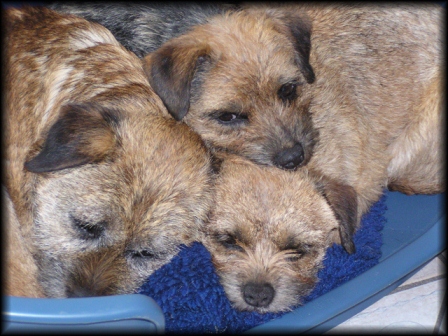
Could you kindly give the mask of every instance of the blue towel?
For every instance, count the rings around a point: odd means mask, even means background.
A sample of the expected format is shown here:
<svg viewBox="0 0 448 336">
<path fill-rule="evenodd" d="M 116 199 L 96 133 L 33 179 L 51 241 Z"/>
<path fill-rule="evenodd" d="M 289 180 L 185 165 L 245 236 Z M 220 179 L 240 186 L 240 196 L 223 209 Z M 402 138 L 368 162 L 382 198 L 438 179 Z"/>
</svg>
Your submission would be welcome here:
<svg viewBox="0 0 448 336">
<path fill-rule="evenodd" d="M 198 242 L 189 247 L 184 246 L 176 257 L 169 263 L 152 274 L 144 285 L 140 288 L 139 293 L 152 297 L 159 305 L 164 312 L 166 321 L 166 332 L 213 333 L 239 333 L 279 317 L 285 313 L 273 313 L 261 314 L 254 312 L 241 312 L 232 308 L 219 281 L 212 264 L 210 255 L 203 245 Z M 304 299 L 305 304 L 315 298 L 352 279 L 378 263 L 381 256 L 382 236 L 381 232 L 384 226 L 386 208 L 384 195 L 370 210 L 370 212 L 363 216 L 361 226 L 354 236 L 356 252 L 350 255 L 339 245 L 334 245 L 327 250 L 323 268 L 318 275 L 320 280 L 310 295 Z"/>
</svg>

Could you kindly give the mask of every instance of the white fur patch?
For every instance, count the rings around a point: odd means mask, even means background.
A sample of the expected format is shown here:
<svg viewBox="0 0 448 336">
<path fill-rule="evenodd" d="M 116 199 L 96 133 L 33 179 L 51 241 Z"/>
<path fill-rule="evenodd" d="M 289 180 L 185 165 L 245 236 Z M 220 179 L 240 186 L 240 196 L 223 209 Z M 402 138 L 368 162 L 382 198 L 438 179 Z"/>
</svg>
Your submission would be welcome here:
<svg viewBox="0 0 448 336">
<path fill-rule="evenodd" d="M 76 36 L 70 40 L 70 47 L 75 50 L 83 49 L 86 48 L 93 47 L 100 44 L 110 44 L 119 46 L 120 45 L 113 36 L 112 34 L 105 30 L 98 30 L 94 31 L 90 30 L 80 30 L 76 32 Z"/>
<path fill-rule="evenodd" d="M 63 86 L 66 82 L 69 77 L 71 72 L 74 69 L 71 67 L 63 67 L 51 73 L 51 81 L 48 90 L 47 102 L 45 112 L 42 118 L 42 124 L 46 123 L 49 116 L 51 115 L 53 107 L 54 107 L 57 99 L 60 95 L 61 90 Z"/>
</svg>

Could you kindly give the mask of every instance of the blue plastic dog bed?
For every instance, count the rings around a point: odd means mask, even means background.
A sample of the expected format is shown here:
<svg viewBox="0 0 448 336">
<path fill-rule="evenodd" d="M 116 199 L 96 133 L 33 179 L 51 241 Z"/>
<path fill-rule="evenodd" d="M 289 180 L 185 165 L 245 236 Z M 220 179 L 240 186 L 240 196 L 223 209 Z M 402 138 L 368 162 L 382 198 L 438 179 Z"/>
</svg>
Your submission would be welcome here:
<svg viewBox="0 0 448 336">
<path fill-rule="evenodd" d="M 396 192 L 386 192 L 385 197 L 375 205 L 379 222 L 385 224 L 381 232 L 383 243 L 380 249 L 381 255 L 372 267 L 346 282 L 341 272 L 341 285 L 328 291 L 320 284 L 320 293 L 313 292 L 307 303 L 291 312 L 256 321 L 257 326 L 246 325 L 238 326 L 234 330 L 217 325 L 216 330 L 209 330 L 209 323 L 205 323 L 208 332 L 223 332 L 242 331 L 249 334 L 280 331 L 300 333 L 307 332 L 324 332 L 334 327 L 375 302 L 405 281 L 434 257 L 445 249 L 445 223 L 444 194 L 432 195 L 406 196 Z M 182 311 L 182 290 L 171 293 L 171 297 L 158 297 L 157 290 L 153 299 L 145 295 L 137 294 L 90 298 L 62 299 L 36 299 L 9 297 L 4 297 L 3 316 L 3 333 L 19 332 L 81 332 L 86 331 L 115 332 L 134 331 L 150 333 L 174 332 L 180 319 L 174 314 L 175 310 L 169 307 L 171 301 L 178 301 L 177 311 Z M 148 293 L 157 286 L 151 286 L 151 278 L 155 281 L 172 267 L 180 267 L 189 250 L 185 249 L 169 264 L 152 275 L 140 291 Z M 191 288 L 202 288 L 200 279 L 196 283 L 193 279 L 183 285 L 186 297 L 192 293 Z M 207 253 L 199 243 L 190 248 L 190 253 L 198 253 L 207 259 Z M 190 315 L 205 308 L 201 306 L 195 308 L 186 300 Z M 358 245 L 373 246 L 372 255 L 375 260 L 375 246 L 357 241 Z M 179 280 L 174 279 L 172 285 L 179 287 Z M 206 294 L 197 302 L 207 302 Z M 227 300 L 217 295 L 218 300 Z M 206 266 L 201 272 L 207 273 Z M 375 229 L 368 234 L 376 234 Z M 328 270 L 333 265 L 327 265 Z"/>
<path fill-rule="evenodd" d="M 339 245 L 329 250 L 326 266 L 319 275 L 323 279 L 306 300 L 306 304 L 286 314 L 268 314 L 261 316 L 254 313 L 240 313 L 232 310 L 214 275 L 207 251 L 199 243 L 183 250 L 172 262 L 153 274 L 148 281 L 140 290 L 141 294 L 88 298 L 58 299 L 37 299 L 3 296 L 2 333 L 70 333 L 93 332 L 107 333 L 140 332 L 148 334 L 157 334 L 179 330 L 190 331 L 193 325 L 197 328 L 193 331 L 222 332 L 243 332 L 247 334 L 280 332 L 309 333 L 323 333 L 343 322 L 383 297 L 409 278 L 445 248 L 445 221 L 444 194 L 409 196 L 394 192 L 386 192 L 385 196 L 373 207 L 371 213 L 363 219 L 363 226 L 354 238 L 358 250 L 356 255 L 348 256 Z M 187 266 L 196 264 L 196 270 L 186 279 L 184 274 L 175 278 L 170 285 L 161 281 L 176 270 L 185 270 Z M 211 301 L 222 310 L 222 320 L 217 314 L 207 315 L 214 310 L 207 306 Z M 13 6 L 24 2 L 2 3 L 2 7 Z M 197 280 L 201 272 L 207 277 Z M 40 2 L 27 2 L 35 5 Z M 443 7 L 447 2 L 440 2 Z"/>
</svg>

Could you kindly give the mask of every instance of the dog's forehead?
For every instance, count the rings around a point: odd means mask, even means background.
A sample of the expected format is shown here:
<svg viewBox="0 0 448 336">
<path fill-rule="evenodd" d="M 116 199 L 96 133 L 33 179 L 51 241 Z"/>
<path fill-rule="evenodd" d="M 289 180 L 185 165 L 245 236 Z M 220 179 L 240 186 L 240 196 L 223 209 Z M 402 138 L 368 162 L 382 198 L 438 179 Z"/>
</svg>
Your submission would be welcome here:
<svg viewBox="0 0 448 336">
<path fill-rule="evenodd" d="M 284 245 L 293 241 L 297 242 L 305 240 L 309 240 L 320 239 L 329 231 L 336 226 L 336 222 L 324 203 L 314 204 L 310 207 L 305 203 L 295 205 L 286 203 L 280 204 L 273 203 L 270 208 L 265 211 L 261 211 L 257 215 L 242 221 L 237 224 L 237 231 L 241 232 L 247 240 L 259 241 L 261 239 L 267 239 Z M 278 205 L 279 209 L 275 209 Z"/>
<path fill-rule="evenodd" d="M 210 164 L 206 149 L 197 136 L 184 125 L 177 125 L 174 121 L 166 123 L 163 117 L 147 118 L 137 114 L 128 120 L 124 115 L 117 122 L 117 138 L 118 148 L 109 160 L 102 162 L 86 165 L 53 173 L 53 178 L 43 179 L 39 190 L 49 204 L 56 204 L 60 209 L 76 212 L 77 216 L 83 216 L 91 222 L 110 221 L 114 229 L 128 232 L 128 238 L 133 231 L 144 233 L 144 236 L 179 232 L 179 239 L 197 229 L 199 218 L 204 217 L 210 202 L 209 192 Z"/>
<path fill-rule="evenodd" d="M 208 42 L 212 48 L 213 56 L 218 60 L 218 66 L 221 65 L 220 70 L 224 77 L 227 72 L 234 77 L 243 76 L 250 78 L 259 78 L 263 76 L 269 78 L 295 76 L 291 71 L 299 71 L 294 62 L 294 48 L 291 39 L 276 28 L 279 23 L 275 23 L 266 16 L 252 15 L 245 15 L 239 13 L 232 16 L 226 17 L 218 17 L 209 24 L 204 27 L 210 37 Z"/>
<path fill-rule="evenodd" d="M 262 237 L 273 237 L 300 236 L 312 231 L 318 231 L 327 232 L 337 226 L 337 221 L 330 207 L 323 197 L 314 186 L 312 180 L 305 173 L 299 172 L 294 173 L 282 171 L 277 168 L 265 167 L 258 167 L 250 163 L 242 165 L 226 165 L 222 171 L 223 175 L 217 184 L 216 195 L 216 224 L 218 229 L 230 232 L 239 232 L 249 239 L 258 239 Z"/>
<path fill-rule="evenodd" d="M 206 189 L 205 185 L 209 177 L 208 170 L 210 166 L 208 153 L 201 139 L 185 125 L 177 123 L 172 118 L 156 115 L 142 117 L 138 116 L 128 119 L 128 125 L 123 127 L 120 131 L 120 143 L 121 147 L 116 167 L 117 174 L 121 174 L 133 190 L 143 195 L 145 193 L 138 190 L 144 188 L 153 192 L 168 193 L 175 191 L 182 191 L 186 193 L 189 189 L 193 192 Z M 200 182 L 205 182 L 201 186 Z"/>
</svg>

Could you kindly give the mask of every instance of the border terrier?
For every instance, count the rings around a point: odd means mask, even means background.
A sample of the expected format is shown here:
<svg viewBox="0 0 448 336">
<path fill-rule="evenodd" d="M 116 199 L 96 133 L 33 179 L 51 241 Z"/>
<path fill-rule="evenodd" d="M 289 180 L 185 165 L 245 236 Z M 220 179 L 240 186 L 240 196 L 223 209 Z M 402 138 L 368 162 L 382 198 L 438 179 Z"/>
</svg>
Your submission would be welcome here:
<svg viewBox="0 0 448 336">
<path fill-rule="evenodd" d="M 200 135 L 207 145 L 218 157 L 221 152 L 235 153 L 262 165 L 274 165 L 284 169 L 295 169 L 306 164 L 309 160 L 318 135 L 313 127 L 311 117 L 308 112 L 310 100 L 300 94 L 303 88 L 314 82 L 314 72 L 308 61 L 310 49 L 310 28 L 307 22 L 299 17 L 294 21 L 289 17 L 277 17 L 266 12 L 260 15 L 254 15 L 223 4 L 217 4 L 213 6 L 193 4 L 157 4 L 144 5 L 131 3 L 124 6 L 120 4 L 82 6 L 78 5 L 52 5 L 56 9 L 76 14 L 103 24 L 112 31 L 120 42 L 142 55 L 141 50 L 152 51 L 143 60 L 150 84 L 163 101 L 169 112 L 176 120 L 184 122 Z M 159 26 L 160 20 L 167 20 Z"/>
<path fill-rule="evenodd" d="M 312 95 L 310 108 L 315 126 L 319 131 L 319 140 L 309 164 L 294 173 L 258 166 L 232 158 L 225 158 L 216 185 L 216 205 L 211 214 L 204 243 L 211 253 L 218 274 L 229 299 L 237 309 L 258 311 L 262 313 L 284 311 L 300 303 L 302 297 L 308 294 L 318 280 L 316 276 L 327 248 L 333 243 L 340 243 L 349 254 L 355 251 L 352 238 L 359 225 L 361 217 L 380 196 L 386 187 L 406 193 L 437 193 L 445 191 L 443 149 L 443 121 L 442 48 L 443 10 L 438 6 L 326 6 L 295 6 L 286 8 L 287 12 L 299 11 L 310 19 L 313 29 L 310 61 L 316 73 L 316 82 L 303 93 Z M 262 9 L 257 6 L 246 10 L 257 12 Z"/>
<path fill-rule="evenodd" d="M 172 39 L 144 58 L 144 64 L 150 83 L 175 118 L 181 119 L 200 135 L 214 152 L 235 153 L 257 163 L 295 169 L 308 163 L 325 175 L 352 186 L 358 192 L 359 217 L 377 200 L 385 187 L 407 193 L 436 193 L 444 190 L 442 148 L 442 72 L 443 8 L 438 5 L 294 5 L 278 6 L 258 4 L 249 4 L 240 10 L 210 18 L 206 24 L 196 26 L 184 35 Z"/>
<path fill-rule="evenodd" d="M 209 153 L 199 136 L 170 117 L 162 102 L 152 90 L 145 76 L 140 59 L 120 45 L 109 31 L 102 26 L 71 15 L 63 15 L 46 8 L 26 7 L 22 9 L 8 9 L 3 12 L 5 39 L 5 116 L 4 150 L 5 185 L 13 203 L 22 235 L 38 266 L 38 279 L 47 297 L 73 297 L 133 293 L 152 272 L 166 263 L 178 252 L 181 245 L 197 241 L 210 206 L 210 185 L 211 169 Z"/>
<path fill-rule="evenodd" d="M 349 249 L 353 248 L 349 234 L 351 214 L 356 213 L 356 195 L 352 188 L 342 185 L 309 172 L 306 167 L 293 172 L 284 171 L 273 167 L 257 165 L 250 161 L 234 156 L 223 161 L 215 187 L 215 206 L 211 212 L 208 223 L 205 227 L 204 245 L 210 251 L 215 268 L 227 296 L 236 309 L 254 311 L 262 313 L 284 311 L 300 303 L 302 298 L 311 292 L 318 280 L 317 275 L 328 247 L 335 243 L 342 244 Z M 344 200 L 338 197 L 341 193 L 347 196 Z"/>
</svg>

